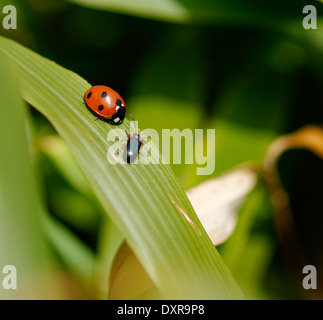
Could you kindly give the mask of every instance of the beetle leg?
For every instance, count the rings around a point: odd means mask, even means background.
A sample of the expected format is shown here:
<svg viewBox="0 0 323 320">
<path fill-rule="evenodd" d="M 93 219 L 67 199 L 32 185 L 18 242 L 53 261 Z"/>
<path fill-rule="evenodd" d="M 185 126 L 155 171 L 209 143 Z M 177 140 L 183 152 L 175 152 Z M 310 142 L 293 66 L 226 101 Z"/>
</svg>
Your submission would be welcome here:
<svg viewBox="0 0 323 320">
<path fill-rule="evenodd" d="M 114 152 L 111 151 L 109 147 L 108 146 L 107 150 L 111 156 L 112 156 L 116 163 L 116 164 L 121 165 L 121 164 L 118 157 L 116 156 Z"/>
</svg>

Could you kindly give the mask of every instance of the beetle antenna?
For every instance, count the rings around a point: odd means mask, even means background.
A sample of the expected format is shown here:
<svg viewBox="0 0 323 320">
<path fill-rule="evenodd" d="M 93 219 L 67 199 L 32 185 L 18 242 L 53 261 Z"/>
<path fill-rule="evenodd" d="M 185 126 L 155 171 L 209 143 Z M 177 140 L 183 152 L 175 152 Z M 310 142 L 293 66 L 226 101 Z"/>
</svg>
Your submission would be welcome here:
<svg viewBox="0 0 323 320">
<path fill-rule="evenodd" d="M 131 117 L 134 122 L 135 128 L 135 133 L 138 133 L 137 130 L 136 122 L 133 116 L 132 115 L 131 113 L 130 115 Z"/>
<path fill-rule="evenodd" d="M 145 132 L 141 132 L 141 134 L 157 134 L 157 132 L 153 131 L 149 131 Z"/>
</svg>

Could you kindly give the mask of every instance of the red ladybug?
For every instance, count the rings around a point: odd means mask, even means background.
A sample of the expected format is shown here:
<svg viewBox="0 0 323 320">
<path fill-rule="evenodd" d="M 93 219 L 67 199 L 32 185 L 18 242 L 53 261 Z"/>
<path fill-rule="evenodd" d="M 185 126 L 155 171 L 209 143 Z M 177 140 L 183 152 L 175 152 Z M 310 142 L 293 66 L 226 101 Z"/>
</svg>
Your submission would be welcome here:
<svg viewBox="0 0 323 320">
<path fill-rule="evenodd" d="M 98 116 L 97 119 L 102 118 L 113 124 L 120 124 L 124 120 L 126 111 L 125 107 L 125 103 L 121 96 L 115 91 L 109 87 L 100 85 L 96 85 L 87 90 L 84 96 L 84 101 L 87 107 Z"/>
</svg>

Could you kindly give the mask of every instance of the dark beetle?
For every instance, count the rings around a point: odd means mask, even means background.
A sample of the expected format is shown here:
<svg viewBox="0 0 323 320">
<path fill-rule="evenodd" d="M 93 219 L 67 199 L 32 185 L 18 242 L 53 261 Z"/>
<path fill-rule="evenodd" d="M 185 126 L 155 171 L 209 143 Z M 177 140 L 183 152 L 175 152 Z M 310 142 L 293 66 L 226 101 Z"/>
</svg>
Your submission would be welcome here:
<svg viewBox="0 0 323 320">
<path fill-rule="evenodd" d="M 128 164 L 132 164 L 137 158 L 139 154 L 140 148 L 142 147 L 143 143 L 139 134 L 137 131 L 137 128 L 136 123 L 132 115 L 131 116 L 135 124 L 135 132 L 133 135 L 129 134 L 126 130 L 127 138 L 127 143 L 124 152 L 124 159 Z"/>
<path fill-rule="evenodd" d="M 126 132 L 127 134 L 127 144 L 125 149 L 124 150 L 124 161 L 125 161 L 130 164 L 132 164 L 136 159 L 139 154 L 140 148 L 142 147 L 143 143 L 144 142 L 140 139 L 140 135 L 137 133 L 130 135 L 130 134 Z"/>
<path fill-rule="evenodd" d="M 129 164 L 131 164 L 135 162 L 140 153 L 140 150 L 143 144 L 146 140 L 141 138 L 140 134 L 138 132 L 137 128 L 136 123 L 132 115 L 131 116 L 132 118 L 135 123 L 135 132 L 133 135 L 129 134 L 126 130 L 127 139 L 127 143 L 124 152 L 123 156 L 124 160 L 125 161 Z M 149 131 L 151 132 L 143 132 L 144 134 L 153 133 L 151 134 L 156 134 L 156 132 L 155 132 Z"/>
</svg>

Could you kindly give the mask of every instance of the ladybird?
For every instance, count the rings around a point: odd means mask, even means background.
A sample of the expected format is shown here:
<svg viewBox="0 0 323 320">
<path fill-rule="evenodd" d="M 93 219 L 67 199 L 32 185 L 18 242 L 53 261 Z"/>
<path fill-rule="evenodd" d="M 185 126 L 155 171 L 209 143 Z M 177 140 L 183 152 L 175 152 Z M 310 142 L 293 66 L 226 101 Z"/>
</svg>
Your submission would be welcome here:
<svg viewBox="0 0 323 320">
<path fill-rule="evenodd" d="M 135 161 L 139 154 L 140 149 L 143 145 L 143 141 L 137 131 L 136 122 L 135 123 L 135 132 L 133 135 L 129 134 L 126 130 L 127 138 L 127 142 L 126 146 L 124 150 L 124 162 L 125 160 L 128 164 L 132 164 Z M 135 121 L 132 115 L 131 116 L 134 122 Z"/>
<path fill-rule="evenodd" d="M 125 107 L 125 103 L 121 96 L 115 91 L 109 87 L 100 85 L 96 85 L 87 90 L 84 96 L 84 102 L 91 111 L 98 116 L 96 119 L 102 118 L 113 124 L 120 124 L 124 120 L 126 111 Z"/>
</svg>

